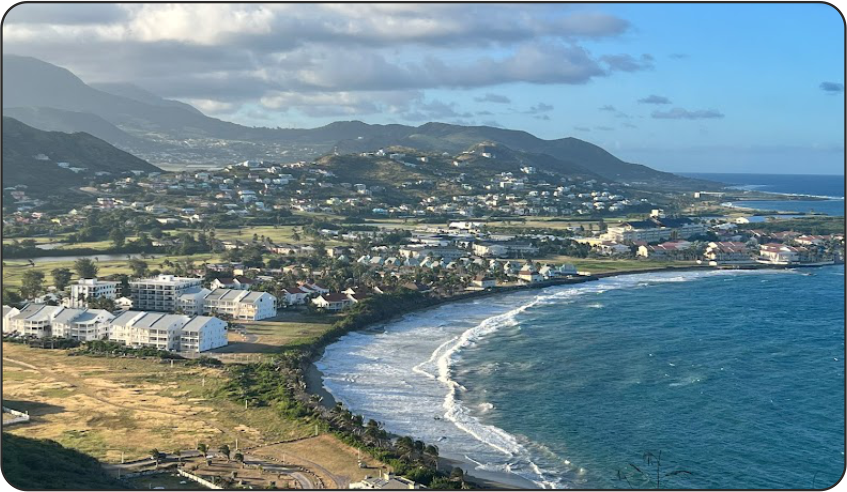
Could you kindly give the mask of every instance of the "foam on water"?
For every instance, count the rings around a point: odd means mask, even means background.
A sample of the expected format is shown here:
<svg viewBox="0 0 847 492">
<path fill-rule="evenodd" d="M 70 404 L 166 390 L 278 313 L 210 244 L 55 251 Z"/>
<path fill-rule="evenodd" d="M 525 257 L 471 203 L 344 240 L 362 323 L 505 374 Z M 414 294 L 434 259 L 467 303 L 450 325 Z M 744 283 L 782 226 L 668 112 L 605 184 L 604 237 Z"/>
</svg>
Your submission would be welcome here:
<svg viewBox="0 0 847 492">
<path fill-rule="evenodd" d="M 562 488 L 587 470 L 571 465 L 571 457 L 557 455 L 539 444 L 481 421 L 478 417 L 490 413 L 495 406 L 488 402 L 478 403 L 469 408 L 461 398 L 466 389 L 456 378 L 455 367 L 463 351 L 473 348 L 482 340 L 509 327 L 519 327 L 523 317 L 531 317 L 535 308 L 564 304 L 586 294 L 599 295 L 609 291 L 646 286 L 655 283 L 684 282 L 706 277 L 797 273 L 790 271 L 706 271 L 651 273 L 605 278 L 599 281 L 569 286 L 559 286 L 449 305 L 411 314 L 386 326 L 383 333 L 351 333 L 329 346 L 317 366 L 324 373 L 326 390 L 356 413 L 384 422 L 387 430 L 438 444 L 443 456 L 460 458 L 473 463 L 480 470 L 511 473 L 532 481 L 540 488 Z M 682 387 L 699 383 L 701 377 L 682 375 L 667 383 L 671 387 Z M 498 363 L 487 363 L 473 369 L 483 374 L 491 374 L 499 369 Z M 670 370 L 679 369 L 669 362 Z"/>
</svg>

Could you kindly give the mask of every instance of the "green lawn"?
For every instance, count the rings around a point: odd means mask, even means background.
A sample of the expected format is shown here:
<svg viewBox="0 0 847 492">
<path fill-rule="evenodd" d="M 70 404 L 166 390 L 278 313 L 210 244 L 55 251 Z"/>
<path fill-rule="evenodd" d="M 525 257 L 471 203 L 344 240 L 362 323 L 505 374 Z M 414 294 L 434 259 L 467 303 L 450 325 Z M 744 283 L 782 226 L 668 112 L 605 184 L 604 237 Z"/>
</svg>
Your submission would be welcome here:
<svg viewBox="0 0 847 492">
<path fill-rule="evenodd" d="M 289 310 L 283 310 L 273 319 L 251 322 L 238 322 L 246 328 L 248 336 L 247 341 L 239 334 L 232 334 L 230 338 L 230 344 L 219 352 L 236 353 L 271 353 L 278 352 L 282 347 L 300 345 L 311 341 L 328 330 L 336 319 L 336 316 L 321 314 L 310 314 L 299 311 Z"/>
<path fill-rule="evenodd" d="M 637 270 L 643 270 L 669 267 L 671 266 L 675 267 L 696 266 L 696 263 L 692 261 L 662 261 L 643 259 L 583 259 L 571 257 L 563 255 L 556 255 L 537 260 L 538 261 L 549 261 L 555 263 L 571 263 L 575 265 L 579 271 L 587 271 L 593 274 Z"/>
<path fill-rule="evenodd" d="M 40 271 L 45 274 L 45 281 L 46 285 L 52 285 L 52 279 L 49 272 L 56 268 L 67 268 L 73 271 L 74 260 L 70 259 L 66 260 L 51 262 L 40 261 L 34 258 L 35 266 L 31 267 L 26 260 L 8 260 L 3 262 L 3 284 L 7 287 L 18 287 L 24 272 L 30 269 Z M 150 269 L 163 269 L 163 262 L 168 260 L 174 263 L 187 260 L 200 264 L 204 261 L 219 261 L 218 256 L 211 254 L 197 254 L 188 256 L 164 255 L 160 256 L 156 255 L 155 259 L 145 259 Z M 97 261 L 96 263 L 99 269 L 98 276 L 106 276 L 114 274 L 131 274 L 127 259 L 119 260 Z"/>
</svg>

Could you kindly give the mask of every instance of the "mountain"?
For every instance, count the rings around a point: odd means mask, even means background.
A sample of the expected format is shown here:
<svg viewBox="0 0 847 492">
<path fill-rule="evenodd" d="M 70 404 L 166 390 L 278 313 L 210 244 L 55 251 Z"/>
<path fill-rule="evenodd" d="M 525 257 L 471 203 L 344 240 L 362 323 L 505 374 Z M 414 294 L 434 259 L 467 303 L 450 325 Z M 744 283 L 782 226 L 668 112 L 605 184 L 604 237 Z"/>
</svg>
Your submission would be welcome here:
<svg viewBox="0 0 847 492">
<path fill-rule="evenodd" d="M 87 185 L 98 177 L 96 173 L 107 173 L 114 178 L 132 171 L 153 172 L 161 170 L 143 160 L 116 148 L 104 141 L 85 133 L 46 132 L 31 127 L 4 115 L 2 129 L 2 180 L 4 189 L 25 184 L 28 197 L 43 199 L 53 196 L 63 196 L 74 192 L 76 188 Z M 60 166 L 59 163 L 67 163 L 67 168 Z M 79 169 L 74 171 L 71 167 Z"/>
<path fill-rule="evenodd" d="M 590 173 L 609 181 L 618 181 L 656 188 L 693 189 L 715 187 L 714 183 L 682 177 L 623 161 L 596 145 L 571 137 L 552 140 L 541 139 L 527 132 L 486 126 L 465 126 L 442 123 L 427 123 L 417 127 L 397 124 L 373 125 L 357 121 L 338 122 L 312 129 L 253 128 L 209 117 L 187 104 L 162 98 L 131 84 L 110 84 L 88 85 L 68 70 L 30 57 L 4 55 L 3 60 L 3 114 L 16 117 L 40 129 L 90 133 L 155 164 L 167 164 L 173 167 L 192 165 L 220 165 L 248 159 L 279 161 L 316 158 L 329 152 L 356 153 L 397 146 L 417 149 L 421 151 L 459 153 L 475 145 L 487 142 L 503 145 L 514 151 L 554 159 L 563 173 Z"/>
<path fill-rule="evenodd" d="M 205 116 L 194 108 L 186 109 L 185 104 L 171 105 L 158 103 L 142 102 L 137 91 L 130 97 L 102 91 L 88 85 L 67 70 L 34 58 L 11 55 L 3 55 L 3 109 L 21 107 L 45 107 L 69 111 L 89 113 L 100 117 L 127 132 L 140 137 L 156 138 L 155 134 L 164 132 L 180 139 L 209 137 L 228 138 L 240 138 L 251 135 L 253 129 Z M 132 93 L 124 88 L 118 92 Z"/>
<path fill-rule="evenodd" d="M 153 145 L 144 139 L 132 136 L 99 116 L 90 113 L 41 107 L 15 107 L 3 109 L 3 115 L 13 118 L 29 126 L 42 130 L 69 133 L 84 132 L 108 142 L 125 150 L 142 151 L 146 148 L 152 150 Z"/>
<path fill-rule="evenodd" d="M 188 104 L 173 100 L 165 99 L 130 83 L 96 83 L 88 85 L 103 92 L 135 100 L 150 105 L 166 107 L 179 107 L 198 114 L 202 114 L 199 110 Z"/>
</svg>

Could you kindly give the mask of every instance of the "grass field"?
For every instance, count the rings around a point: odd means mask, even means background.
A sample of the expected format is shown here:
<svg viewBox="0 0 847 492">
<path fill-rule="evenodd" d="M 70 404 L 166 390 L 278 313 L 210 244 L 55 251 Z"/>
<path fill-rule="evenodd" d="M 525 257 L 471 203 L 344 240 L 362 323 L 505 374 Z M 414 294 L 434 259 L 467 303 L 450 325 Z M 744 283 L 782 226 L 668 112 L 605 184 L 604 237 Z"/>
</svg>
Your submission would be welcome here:
<svg viewBox="0 0 847 492">
<path fill-rule="evenodd" d="M 8 260 L 3 262 L 3 287 L 19 287 L 23 273 L 31 269 L 44 272 L 46 285 L 52 285 L 52 279 L 49 272 L 56 268 L 67 268 L 73 271 L 73 259 L 57 261 L 40 261 L 36 257 L 32 268 L 26 260 Z M 168 256 L 164 255 L 146 259 L 150 269 L 163 269 L 163 262 L 170 261 L 174 263 L 187 260 L 199 264 L 205 261 L 216 261 L 220 259 L 215 255 L 209 254 L 198 254 L 187 256 Z M 105 260 L 95 262 L 99 268 L 98 275 L 103 276 L 115 274 L 131 274 L 127 259 Z"/>
<path fill-rule="evenodd" d="M 279 315 L 274 318 L 260 321 L 240 322 L 239 324 L 245 327 L 247 333 L 246 337 L 238 333 L 230 333 L 230 342 L 227 347 L 216 350 L 217 353 L 252 354 L 262 354 L 275 353 L 285 346 L 292 346 L 301 345 L 309 342 L 329 329 L 336 319 L 334 315 L 316 314 L 307 314 L 296 311 L 279 311 Z"/>
<path fill-rule="evenodd" d="M 355 451 L 326 433 L 316 437 L 314 424 L 305 420 L 293 420 L 280 416 L 274 407 L 250 407 L 215 396 L 226 379 L 223 370 L 185 366 L 152 359 L 69 356 L 67 351 L 36 349 L 17 344 L 3 343 L 3 403 L 15 409 L 30 412 L 31 423 L 10 427 L 3 430 L 22 436 L 54 440 L 65 446 L 110 463 L 147 457 L 153 448 L 166 452 L 195 449 L 199 442 L 205 442 L 211 450 L 225 443 L 233 449 L 237 438 L 239 448 L 253 448 L 252 452 L 283 458 L 288 462 L 302 465 L 321 476 L 326 470 L 347 482 L 358 480 L 369 471 L 357 468 Z M 371 460 L 375 468 L 381 465 Z"/>
<path fill-rule="evenodd" d="M 697 264 L 692 261 L 661 261 L 642 259 L 584 259 L 560 255 L 550 256 L 538 261 L 548 261 L 556 263 L 571 263 L 575 265 L 579 271 L 587 271 L 593 274 L 625 271 L 646 270 L 660 268 L 675 267 L 694 266 Z"/>
<path fill-rule="evenodd" d="M 245 412 L 243 405 L 213 397 L 224 380 L 221 370 L 183 367 L 179 362 L 173 366 L 154 360 L 99 358 L 84 356 L 68 357 L 66 351 L 33 349 L 17 344 L 3 343 L 3 398 L 7 405 L 30 413 L 33 418 L 30 424 L 12 427 L 7 431 L 30 437 L 48 438 L 108 462 L 119 462 L 122 452 L 127 460 L 145 457 L 153 447 L 168 452 L 195 448 L 198 442 L 205 442 L 211 447 L 226 443 L 232 446 L 236 437 L 244 447 L 310 436 L 311 427 L 303 422 L 283 419 L 270 408 L 252 408 Z"/>
</svg>

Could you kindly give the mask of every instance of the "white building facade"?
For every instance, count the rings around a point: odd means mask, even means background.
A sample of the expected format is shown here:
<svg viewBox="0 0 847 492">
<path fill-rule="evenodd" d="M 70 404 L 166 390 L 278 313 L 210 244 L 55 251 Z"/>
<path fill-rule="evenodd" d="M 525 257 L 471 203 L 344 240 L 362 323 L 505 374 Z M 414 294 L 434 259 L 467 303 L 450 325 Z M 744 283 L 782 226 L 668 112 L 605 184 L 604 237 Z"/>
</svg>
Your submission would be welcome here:
<svg viewBox="0 0 847 492">
<path fill-rule="evenodd" d="M 166 311 L 174 311 L 177 307 L 180 296 L 189 291 L 200 287 L 202 278 L 178 277 L 171 275 L 160 275 L 156 277 L 130 281 L 131 298 L 133 302 L 133 308 L 139 310 Z"/>
</svg>

